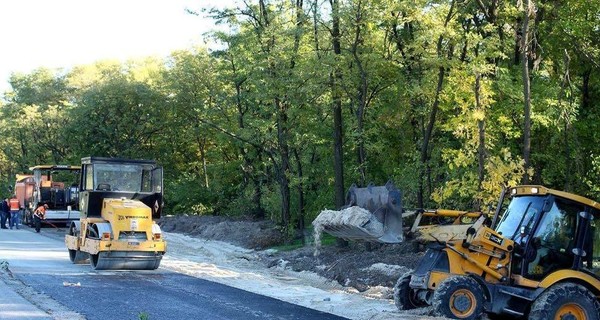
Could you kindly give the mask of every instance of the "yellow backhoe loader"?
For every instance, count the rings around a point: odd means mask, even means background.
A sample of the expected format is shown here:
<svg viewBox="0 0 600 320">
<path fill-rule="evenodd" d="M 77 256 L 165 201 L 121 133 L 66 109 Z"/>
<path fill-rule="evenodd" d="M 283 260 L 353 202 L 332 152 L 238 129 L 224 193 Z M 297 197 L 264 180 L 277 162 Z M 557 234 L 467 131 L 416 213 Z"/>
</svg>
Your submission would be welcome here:
<svg viewBox="0 0 600 320">
<path fill-rule="evenodd" d="M 131 160 L 95 157 L 82 158 L 80 181 L 79 206 L 81 214 L 80 220 L 71 223 L 65 241 L 71 261 L 75 263 L 82 263 L 89 259 L 91 267 L 95 270 L 131 269 L 144 270 L 152 270 L 159 267 L 162 257 L 166 251 L 166 244 L 159 227 L 154 220 L 160 218 L 163 204 L 162 167 L 158 167 L 154 161 L 142 160 Z"/>
<path fill-rule="evenodd" d="M 525 185 L 512 188 L 502 193 L 495 215 L 491 221 L 482 216 L 467 230 L 464 239 L 433 242 L 415 270 L 399 279 L 394 290 L 395 303 L 399 309 L 406 310 L 424 306 L 431 306 L 435 315 L 458 319 L 480 319 L 484 312 L 497 319 L 504 319 L 512 317 L 534 319 L 600 319 L 600 233 L 596 227 L 600 214 L 600 203 L 577 195 L 536 185 Z"/>
<path fill-rule="evenodd" d="M 347 194 L 345 206 L 340 211 L 325 210 L 318 215 L 313 222 L 315 227 L 337 237 L 349 240 L 355 240 L 384 243 L 398 243 L 403 242 L 406 233 L 422 242 L 441 241 L 465 238 L 466 230 L 483 213 L 441 209 L 435 210 L 419 210 L 404 212 L 401 199 L 401 193 L 390 181 L 385 186 L 370 185 L 364 188 L 360 188 L 354 185 L 350 187 Z M 408 221 L 410 217 L 415 217 L 411 227 L 405 229 L 403 219 Z"/>
</svg>

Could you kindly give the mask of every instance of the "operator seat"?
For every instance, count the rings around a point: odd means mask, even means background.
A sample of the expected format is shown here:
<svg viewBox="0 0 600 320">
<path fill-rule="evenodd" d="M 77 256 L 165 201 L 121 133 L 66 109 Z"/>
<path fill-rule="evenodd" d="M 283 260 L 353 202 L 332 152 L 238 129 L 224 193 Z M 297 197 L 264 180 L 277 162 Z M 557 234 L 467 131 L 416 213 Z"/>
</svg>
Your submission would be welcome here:
<svg viewBox="0 0 600 320">
<path fill-rule="evenodd" d="M 110 184 L 102 183 L 100 185 L 99 183 L 96 189 L 96 190 L 101 191 L 111 191 L 111 187 Z"/>
</svg>

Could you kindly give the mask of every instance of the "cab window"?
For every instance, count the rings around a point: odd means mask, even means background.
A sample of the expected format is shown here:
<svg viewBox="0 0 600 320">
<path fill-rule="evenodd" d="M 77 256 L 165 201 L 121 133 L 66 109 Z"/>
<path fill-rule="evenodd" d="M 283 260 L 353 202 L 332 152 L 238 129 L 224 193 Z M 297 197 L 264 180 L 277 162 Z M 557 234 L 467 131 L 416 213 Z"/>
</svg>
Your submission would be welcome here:
<svg viewBox="0 0 600 320">
<path fill-rule="evenodd" d="M 85 168 L 85 186 L 85 190 L 94 190 L 94 186 L 93 171 L 92 165 L 86 165 Z"/>
<path fill-rule="evenodd" d="M 526 238 L 538 217 L 544 202 L 545 197 L 535 196 L 519 196 L 511 199 L 511 201 L 507 209 L 503 213 L 496 229 L 496 231 L 500 233 L 505 237 L 515 241 L 515 243 L 520 244 L 525 242 Z"/>
<path fill-rule="evenodd" d="M 591 229 L 588 231 L 589 235 L 588 237 L 590 241 L 587 241 L 591 247 L 586 248 L 587 257 L 584 260 L 584 267 L 591 271 L 595 274 L 600 277 L 600 212 L 594 209 L 593 214 L 594 218 L 591 222 Z"/>
<path fill-rule="evenodd" d="M 584 211 L 584 206 L 566 201 L 557 198 L 554 202 L 550 210 L 544 213 L 536 229 L 528 246 L 526 255 L 528 264 L 527 271 L 528 277 L 537 280 L 541 279 L 550 273 L 562 269 L 571 269 L 574 257 L 572 250 L 575 246 L 576 240 L 576 235 L 579 212 Z"/>
</svg>

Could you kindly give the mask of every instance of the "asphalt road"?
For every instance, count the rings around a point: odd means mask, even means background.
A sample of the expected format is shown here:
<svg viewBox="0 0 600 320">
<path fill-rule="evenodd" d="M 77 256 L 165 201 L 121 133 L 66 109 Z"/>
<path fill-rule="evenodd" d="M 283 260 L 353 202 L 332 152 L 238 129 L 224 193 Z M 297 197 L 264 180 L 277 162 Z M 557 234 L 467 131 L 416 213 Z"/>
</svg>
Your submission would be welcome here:
<svg viewBox="0 0 600 320">
<path fill-rule="evenodd" d="M 70 262 L 61 234 L 52 229 L 43 229 L 41 234 L 37 234 L 25 226 L 20 230 L 0 230 L 0 260 L 8 260 L 10 270 L 15 278 L 30 286 L 36 291 L 44 294 L 71 310 L 80 313 L 88 319 L 273 319 L 344 319 L 337 316 L 302 307 L 271 298 L 197 278 L 172 272 L 161 268 L 154 271 L 92 271 L 88 265 L 75 265 Z"/>
</svg>

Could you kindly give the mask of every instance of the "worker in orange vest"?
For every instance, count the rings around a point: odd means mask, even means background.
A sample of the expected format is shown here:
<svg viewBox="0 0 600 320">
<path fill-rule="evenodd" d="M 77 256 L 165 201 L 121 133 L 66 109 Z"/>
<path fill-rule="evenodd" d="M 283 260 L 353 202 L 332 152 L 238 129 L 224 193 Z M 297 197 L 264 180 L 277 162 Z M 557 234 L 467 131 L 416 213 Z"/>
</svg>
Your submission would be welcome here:
<svg viewBox="0 0 600 320">
<path fill-rule="evenodd" d="M 39 233 L 41 228 L 41 222 L 44 218 L 45 220 L 46 209 L 48 209 L 48 205 L 46 204 L 39 203 L 33 214 L 34 218 L 35 229 L 37 233 Z"/>
<path fill-rule="evenodd" d="M 16 227 L 16 229 L 19 229 L 20 211 L 20 205 L 19 200 L 15 197 L 14 197 L 9 200 L 10 214 L 10 229 L 13 229 L 13 227 Z"/>
</svg>

